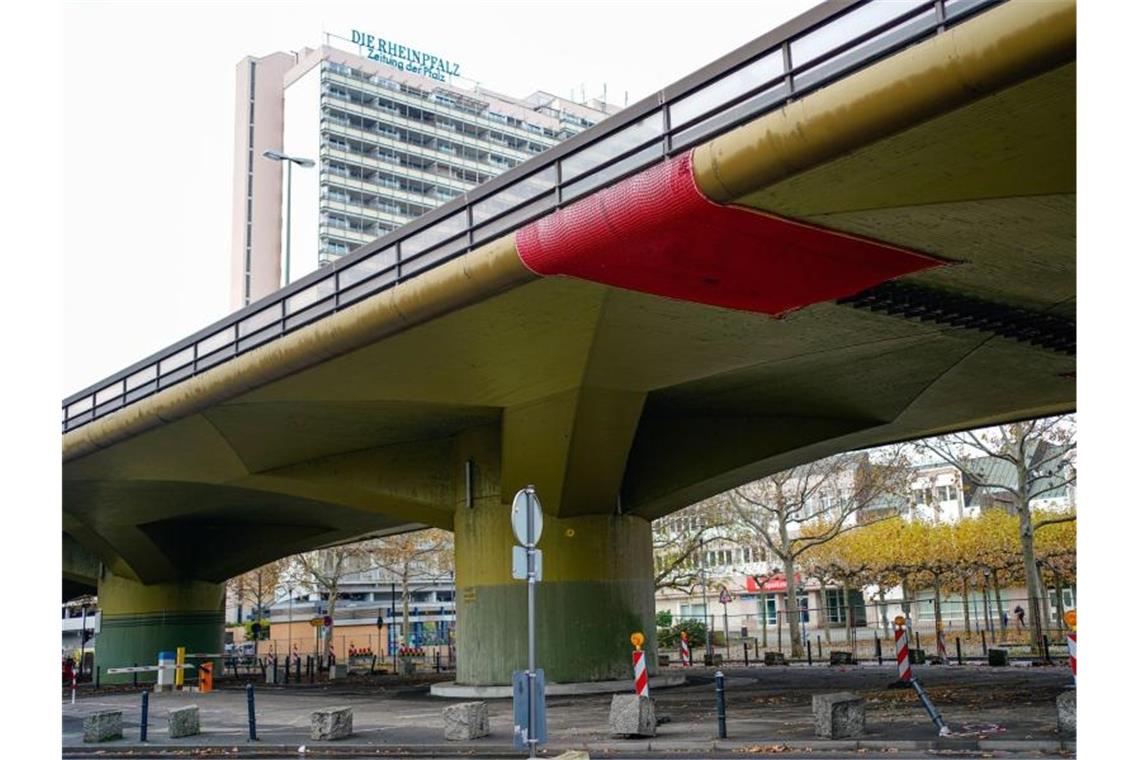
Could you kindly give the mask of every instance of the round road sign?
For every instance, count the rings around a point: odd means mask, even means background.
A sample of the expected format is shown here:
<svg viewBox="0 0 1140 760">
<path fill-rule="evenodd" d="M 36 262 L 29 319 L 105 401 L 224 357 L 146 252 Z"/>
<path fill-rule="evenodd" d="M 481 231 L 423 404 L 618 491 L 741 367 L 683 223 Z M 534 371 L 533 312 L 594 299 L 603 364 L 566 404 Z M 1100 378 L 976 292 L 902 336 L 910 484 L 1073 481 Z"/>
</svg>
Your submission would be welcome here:
<svg viewBox="0 0 1140 760">
<path fill-rule="evenodd" d="M 543 521 L 541 505 L 532 485 L 518 491 L 513 500 L 511 516 L 512 528 L 517 540 L 525 546 L 527 542 L 527 515 L 528 493 L 529 497 L 530 510 L 533 516 L 533 541 L 537 545 L 542 532 Z"/>
</svg>

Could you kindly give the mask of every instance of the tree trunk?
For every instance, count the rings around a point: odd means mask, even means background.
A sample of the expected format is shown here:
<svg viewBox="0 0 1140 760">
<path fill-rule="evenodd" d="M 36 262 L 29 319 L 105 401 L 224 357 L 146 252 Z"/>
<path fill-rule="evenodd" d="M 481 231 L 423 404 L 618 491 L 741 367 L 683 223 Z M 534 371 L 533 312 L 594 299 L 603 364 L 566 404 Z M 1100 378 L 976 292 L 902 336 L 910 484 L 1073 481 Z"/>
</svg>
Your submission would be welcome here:
<svg viewBox="0 0 1140 760">
<path fill-rule="evenodd" d="M 768 607 L 769 595 L 765 594 L 761 597 L 762 601 L 762 612 L 761 617 L 762 621 L 761 625 L 762 637 L 762 646 L 766 649 L 768 646 Z"/>
<path fill-rule="evenodd" d="M 969 582 L 967 577 L 962 577 L 962 598 L 964 618 L 964 630 L 967 635 L 972 633 L 970 613 L 969 610 Z"/>
<path fill-rule="evenodd" d="M 1020 524 L 1020 539 L 1027 589 L 1027 610 L 1029 614 L 1030 644 L 1032 653 L 1039 655 L 1043 631 L 1042 626 L 1040 601 L 1041 597 L 1036 564 L 1034 541 L 1029 504 L 1024 502 L 1018 504 L 1018 513 Z"/>
<path fill-rule="evenodd" d="M 826 590 L 827 580 L 820 578 L 821 625 L 823 625 L 825 638 L 830 648 L 832 644 L 831 631 L 831 623 L 827 601 L 827 594 Z"/>
<path fill-rule="evenodd" d="M 1005 642 L 1007 631 L 1007 624 L 1003 609 L 1003 605 L 1000 594 L 1000 586 L 998 580 L 998 571 L 994 569 L 991 576 L 991 580 L 995 603 L 996 611 L 1001 630 L 1001 641 Z"/>
<path fill-rule="evenodd" d="M 937 651 L 937 642 L 939 633 L 943 630 L 941 599 L 941 579 L 940 574 L 933 574 L 933 600 L 935 631 L 935 651 Z"/>
<path fill-rule="evenodd" d="M 1058 631 L 1064 631 L 1064 607 L 1062 594 L 1063 590 L 1063 579 L 1058 573 L 1053 574 L 1055 597 L 1055 605 L 1057 621 L 1057 627 Z"/>
<path fill-rule="evenodd" d="M 794 559 L 789 552 L 786 556 L 784 563 L 787 584 L 786 605 L 788 617 L 788 629 L 791 642 L 791 658 L 804 658 L 804 652 L 800 631 L 800 614 L 797 596 Z M 782 527 L 782 533 L 786 533 L 786 527 Z"/>
</svg>

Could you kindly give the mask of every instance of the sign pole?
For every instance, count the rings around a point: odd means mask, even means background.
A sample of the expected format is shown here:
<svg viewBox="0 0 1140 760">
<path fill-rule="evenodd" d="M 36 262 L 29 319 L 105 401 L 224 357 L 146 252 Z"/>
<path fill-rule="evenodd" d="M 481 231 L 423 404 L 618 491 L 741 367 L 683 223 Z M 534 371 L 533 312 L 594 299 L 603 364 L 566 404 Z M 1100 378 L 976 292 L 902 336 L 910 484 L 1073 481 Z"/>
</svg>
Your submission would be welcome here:
<svg viewBox="0 0 1140 760">
<path fill-rule="evenodd" d="M 534 486 L 528 485 L 526 489 L 526 534 L 528 601 L 528 741 L 530 758 L 535 758 L 537 741 L 536 728 L 537 719 L 536 700 L 536 627 L 535 607 L 536 599 L 535 556 L 534 493 Z"/>
</svg>

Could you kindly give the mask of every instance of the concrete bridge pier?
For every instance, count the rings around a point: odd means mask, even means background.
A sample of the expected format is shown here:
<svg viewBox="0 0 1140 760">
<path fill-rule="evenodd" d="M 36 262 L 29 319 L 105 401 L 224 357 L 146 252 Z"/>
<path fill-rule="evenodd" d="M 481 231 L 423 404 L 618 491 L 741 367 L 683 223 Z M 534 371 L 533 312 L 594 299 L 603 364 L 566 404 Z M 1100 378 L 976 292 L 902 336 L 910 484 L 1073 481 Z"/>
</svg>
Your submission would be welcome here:
<svg viewBox="0 0 1140 760">
<path fill-rule="evenodd" d="M 630 633 L 640 630 L 646 635 L 650 672 L 656 670 L 652 545 L 650 523 L 641 517 L 616 514 L 616 506 L 606 513 L 558 517 L 559 493 L 549 482 L 545 489 L 540 477 L 535 485 L 546 514 L 539 546 L 543 553 L 543 577 L 537 588 L 537 657 L 548 682 L 564 683 L 632 678 Z M 510 502 L 517 489 L 512 486 L 501 492 L 496 430 L 462 435 L 458 441 L 459 469 L 469 458 L 474 464 L 471 507 L 466 497 L 466 476 L 456 477 L 461 492 L 454 513 L 457 608 L 457 683 L 464 685 L 509 685 L 513 671 L 527 668 L 527 583 L 511 577 L 511 550 L 517 544 L 510 525 Z"/>
<path fill-rule="evenodd" d="M 96 662 L 105 672 L 108 668 L 157 664 L 157 656 L 160 651 L 173 651 L 179 646 L 185 646 L 187 652 L 221 652 L 224 640 L 224 584 L 193 580 L 167 583 L 145 584 L 104 572 L 98 583 L 98 595 L 102 614 L 101 629 L 96 638 Z M 112 676 L 102 675 L 102 682 L 111 683 L 130 681 L 132 676 L 126 674 Z M 155 673 L 139 674 L 140 682 L 155 681 Z"/>
</svg>

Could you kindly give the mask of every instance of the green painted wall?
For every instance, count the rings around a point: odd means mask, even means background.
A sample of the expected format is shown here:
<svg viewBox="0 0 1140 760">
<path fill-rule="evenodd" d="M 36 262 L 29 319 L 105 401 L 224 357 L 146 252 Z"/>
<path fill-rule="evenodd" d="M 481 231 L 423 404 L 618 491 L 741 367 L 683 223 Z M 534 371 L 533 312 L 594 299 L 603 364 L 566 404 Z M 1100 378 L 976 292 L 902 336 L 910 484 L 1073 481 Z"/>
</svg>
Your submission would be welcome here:
<svg viewBox="0 0 1140 760">
<path fill-rule="evenodd" d="M 186 647 L 186 652 L 221 652 L 224 641 L 224 585 L 194 581 L 179 583 L 145 585 L 106 573 L 99 583 L 99 598 L 102 611 L 101 629 L 96 638 L 96 665 L 105 672 L 110 668 L 138 665 L 155 665 L 159 651 L 173 651 L 180 646 Z M 102 675 L 101 680 L 108 683 L 131 682 L 131 674 Z M 156 673 L 143 673 L 138 676 L 139 683 L 153 683 L 156 679 Z M 220 666 L 215 662 L 215 673 Z"/>
</svg>

